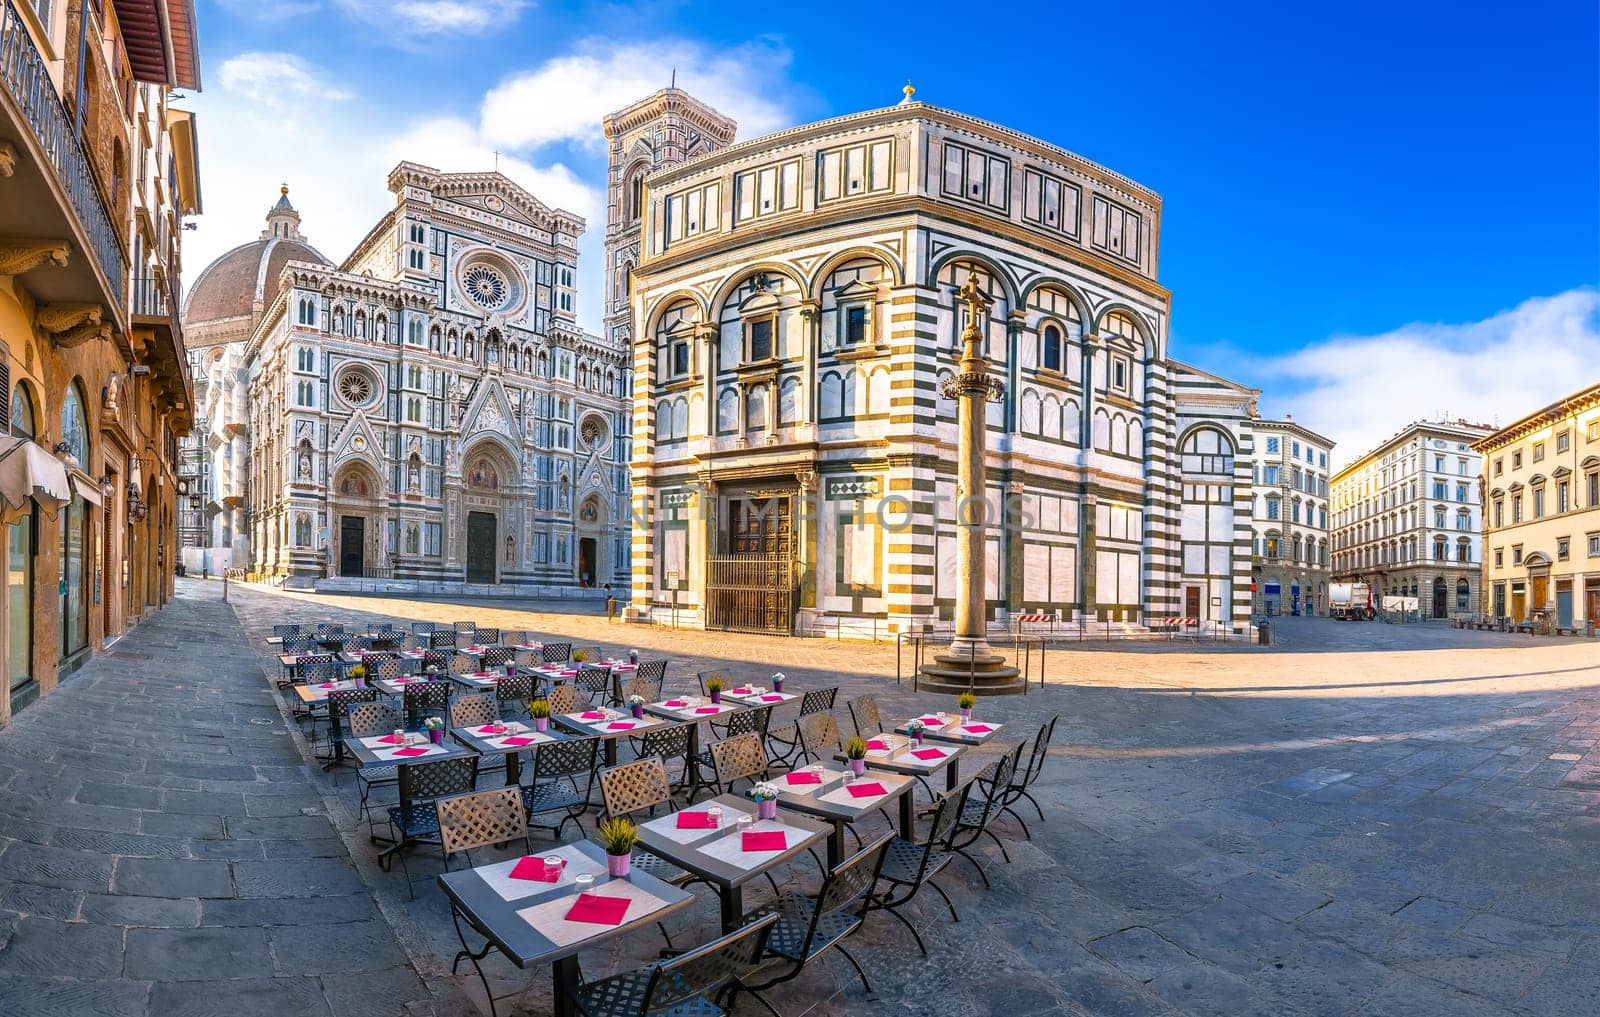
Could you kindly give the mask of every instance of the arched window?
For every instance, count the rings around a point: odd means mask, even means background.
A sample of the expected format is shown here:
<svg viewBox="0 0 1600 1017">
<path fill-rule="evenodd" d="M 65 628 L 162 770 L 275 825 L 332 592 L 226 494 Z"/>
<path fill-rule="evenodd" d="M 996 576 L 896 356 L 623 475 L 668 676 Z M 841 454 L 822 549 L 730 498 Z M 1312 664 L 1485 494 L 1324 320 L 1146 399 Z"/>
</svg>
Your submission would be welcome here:
<svg viewBox="0 0 1600 1017">
<path fill-rule="evenodd" d="M 630 178 L 626 188 L 627 194 L 626 200 L 627 204 L 626 213 L 629 221 L 635 221 L 639 219 L 642 213 L 642 191 L 644 171 L 640 168 Z"/>
<path fill-rule="evenodd" d="M 1063 359 L 1061 330 L 1055 324 L 1046 324 L 1042 331 L 1041 366 L 1046 370 L 1058 372 L 1062 370 Z"/>
<path fill-rule="evenodd" d="M 32 401 L 26 389 L 26 383 L 18 381 L 11 396 L 11 432 L 14 436 L 30 439 L 36 437 L 36 425 Z"/>
<path fill-rule="evenodd" d="M 79 386 L 75 382 L 67 387 L 61 414 L 61 441 L 66 447 L 66 451 L 75 459 L 79 469 L 86 471 L 90 470 L 89 459 L 88 431 Z"/>
</svg>

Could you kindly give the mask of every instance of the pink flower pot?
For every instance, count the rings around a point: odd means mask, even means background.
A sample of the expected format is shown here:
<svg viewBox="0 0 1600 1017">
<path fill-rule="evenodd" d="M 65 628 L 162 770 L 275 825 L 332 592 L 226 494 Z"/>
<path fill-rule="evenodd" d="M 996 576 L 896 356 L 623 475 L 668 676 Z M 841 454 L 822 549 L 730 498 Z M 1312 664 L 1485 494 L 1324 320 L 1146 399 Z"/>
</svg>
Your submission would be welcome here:
<svg viewBox="0 0 1600 1017">
<path fill-rule="evenodd" d="M 973 710 L 969 708 L 959 710 L 962 719 L 964 722 L 971 721 Z"/>
<path fill-rule="evenodd" d="M 624 878 L 628 876 L 631 870 L 631 854 L 615 855 L 607 854 L 608 874 L 614 878 Z"/>
<path fill-rule="evenodd" d="M 771 820 L 776 818 L 777 806 L 777 800 L 763 800 L 758 802 L 758 814 L 760 819 L 767 820 Z"/>
<path fill-rule="evenodd" d="M 861 776 L 864 774 L 866 763 L 865 759 L 850 759 L 849 764 L 850 768 L 854 775 Z"/>
<path fill-rule="evenodd" d="M 549 722 L 547 717 L 537 717 L 533 719 L 534 728 L 536 732 L 545 733 Z"/>
</svg>

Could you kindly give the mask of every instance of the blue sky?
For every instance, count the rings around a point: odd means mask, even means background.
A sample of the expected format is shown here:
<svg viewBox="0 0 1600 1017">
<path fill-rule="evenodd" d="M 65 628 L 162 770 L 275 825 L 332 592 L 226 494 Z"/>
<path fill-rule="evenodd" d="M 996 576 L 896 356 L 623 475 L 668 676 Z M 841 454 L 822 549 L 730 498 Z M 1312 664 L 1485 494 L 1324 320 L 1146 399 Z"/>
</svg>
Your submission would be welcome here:
<svg viewBox="0 0 1600 1017">
<path fill-rule="evenodd" d="M 1595 4 L 1532 2 L 1518 5 L 1355 3 L 1300 9 L 1285 4 L 999 5 L 858 5 L 826 18 L 752 4 L 520 3 L 515 0 L 222 0 L 200 5 L 206 91 L 191 102 L 200 114 L 206 214 L 187 248 L 190 278 L 216 253 L 253 236 L 281 178 L 289 182 L 311 238 L 337 261 L 389 204 L 382 176 L 402 156 L 449 169 L 489 168 L 498 149 L 502 167 L 547 201 L 586 214 L 592 226 L 579 313 L 592 326 L 598 318 L 604 160 L 599 115 L 678 76 L 678 81 L 741 121 L 740 136 L 895 102 L 907 77 L 924 100 L 1000 122 L 1075 151 L 1155 188 L 1165 197 L 1160 280 L 1173 291 L 1172 354 L 1264 389 L 1263 409 L 1325 429 L 1351 452 L 1416 417 L 1441 412 L 1503 422 L 1600 375 L 1600 125 Z"/>
</svg>

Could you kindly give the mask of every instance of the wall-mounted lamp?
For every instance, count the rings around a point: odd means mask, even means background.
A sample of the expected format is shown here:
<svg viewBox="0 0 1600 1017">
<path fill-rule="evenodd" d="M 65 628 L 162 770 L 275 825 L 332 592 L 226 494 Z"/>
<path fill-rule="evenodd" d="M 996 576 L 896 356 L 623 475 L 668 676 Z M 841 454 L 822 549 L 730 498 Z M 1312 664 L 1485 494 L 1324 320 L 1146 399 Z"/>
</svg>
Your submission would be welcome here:
<svg viewBox="0 0 1600 1017">
<path fill-rule="evenodd" d="M 73 447 L 65 441 L 60 441 L 54 446 L 53 452 L 68 469 L 77 469 L 80 464 L 73 451 Z"/>
<path fill-rule="evenodd" d="M 115 491 L 114 484 L 108 474 L 100 477 L 100 486 L 102 494 L 105 500 L 109 501 L 113 498 Z"/>
</svg>

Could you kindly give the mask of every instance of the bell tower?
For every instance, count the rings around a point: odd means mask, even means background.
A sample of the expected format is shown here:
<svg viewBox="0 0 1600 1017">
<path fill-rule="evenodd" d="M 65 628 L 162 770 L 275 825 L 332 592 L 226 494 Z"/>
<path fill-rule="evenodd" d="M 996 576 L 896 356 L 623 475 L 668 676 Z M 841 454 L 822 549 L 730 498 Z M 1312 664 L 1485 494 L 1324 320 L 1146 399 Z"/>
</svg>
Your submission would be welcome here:
<svg viewBox="0 0 1600 1017">
<path fill-rule="evenodd" d="M 628 274 L 640 259 L 643 223 L 649 199 L 645 178 L 652 172 L 728 146 L 734 139 L 736 123 L 678 87 L 668 87 L 605 117 L 603 124 L 609 148 L 608 201 L 607 205 L 605 330 L 607 338 L 628 348 L 633 339 Z"/>
</svg>

